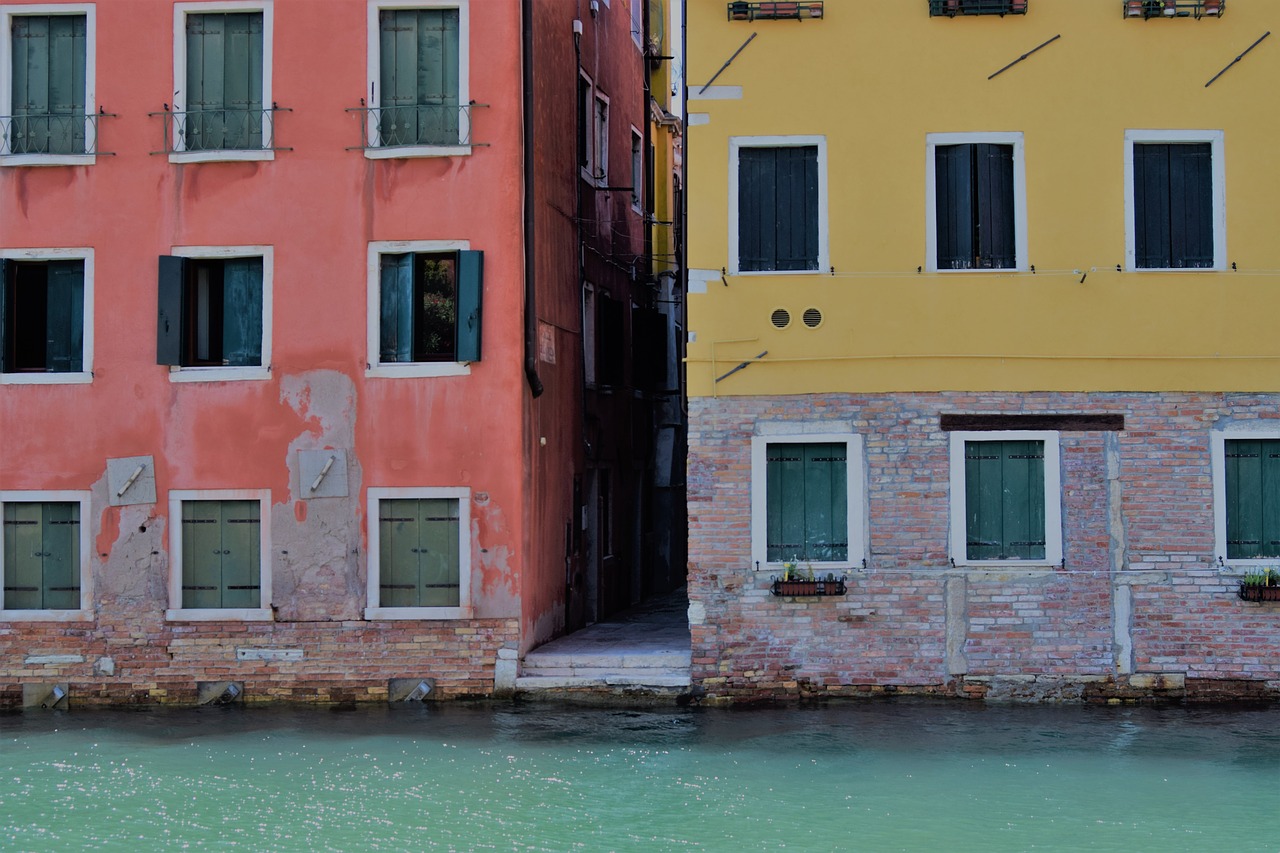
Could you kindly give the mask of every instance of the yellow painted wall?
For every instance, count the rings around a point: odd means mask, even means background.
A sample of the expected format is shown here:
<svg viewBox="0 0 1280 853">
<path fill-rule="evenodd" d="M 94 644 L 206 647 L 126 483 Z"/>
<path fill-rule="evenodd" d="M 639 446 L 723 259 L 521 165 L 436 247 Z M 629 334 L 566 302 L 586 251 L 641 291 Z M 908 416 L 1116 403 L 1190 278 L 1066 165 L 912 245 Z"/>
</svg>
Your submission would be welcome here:
<svg viewBox="0 0 1280 853">
<path fill-rule="evenodd" d="M 1121 0 L 1030 0 L 1027 16 L 929 18 L 926 0 L 827 0 L 823 20 L 729 22 L 721 0 L 693 0 L 688 7 L 689 128 L 686 133 L 691 270 L 731 268 L 728 252 L 729 137 L 818 133 L 827 137 L 830 257 L 836 273 L 731 276 L 689 296 L 689 391 L 692 396 L 853 391 L 988 390 L 1280 390 L 1280 111 L 1274 93 L 1280 78 L 1280 31 L 1273 35 L 1207 89 L 1205 83 L 1268 30 L 1280 30 L 1279 0 L 1230 0 L 1221 19 L 1124 19 Z M 1236 272 L 1115 272 L 1125 255 L 1125 129 L 1223 130 L 1225 136 L 1227 260 Z M 926 264 L 926 133 L 1022 131 L 1025 144 L 1030 272 L 915 273 Z M 741 100 L 699 100 L 696 92 L 754 31 L 758 36 L 714 83 L 743 89 Z M 991 81 L 987 76 L 1057 34 L 1062 37 Z M 716 384 L 712 379 L 764 350 L 765 358 Z M 814 330 L 798 321 L 805 308 L 819 307 L 825 320 Z M 780 306 L 794 315 L 789 329 L 774 329 L 769 315 Z"/>
</svg>

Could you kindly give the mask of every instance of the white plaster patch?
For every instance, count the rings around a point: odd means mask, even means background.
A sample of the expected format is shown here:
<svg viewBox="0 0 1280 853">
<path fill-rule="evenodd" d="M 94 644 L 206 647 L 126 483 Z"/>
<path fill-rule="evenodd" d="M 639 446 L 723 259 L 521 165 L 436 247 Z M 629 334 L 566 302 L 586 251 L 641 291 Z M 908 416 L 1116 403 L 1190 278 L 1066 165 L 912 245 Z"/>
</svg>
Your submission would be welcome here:
<svg viewBox="0 0 1280 853">
<path fill-rule="evenodd" d="M 101 675 L 114 675 L 115 671 L 115 661 L 110 657 L 102 657 L 95 663 L 94 668 L 95 673 Z"/>
<path fill-rule="evenodd" d="M 710 123 L 710 114 L 706 113 L 689 113 L 687 117 L 687 126 L 693 126 L 706 125 Z"/>
<path fill-rule="evenodd" d="M 706 611 L 705 606 L 700 602 L 693 601 L 689 603 L 688 612 L 688 620 L 691 625 L 703 625 L 706 621 Z"/>
<path fill-rule="evenodd" d="M 743 96 L 743 86 L 709 86 L 705 87 L 699 86 L 689 86 L 688 100 L 692 101 L 699 100 L 741 100 Z"/>
<path fill-rule="evenodd" d="M 24 660 L 25 665 L 62 665 L 83 663 L 85 659 L 82 655 L 68 654 L 60 655 L 56 654 L 48 655 L 28 655 Z"/>
</svg>

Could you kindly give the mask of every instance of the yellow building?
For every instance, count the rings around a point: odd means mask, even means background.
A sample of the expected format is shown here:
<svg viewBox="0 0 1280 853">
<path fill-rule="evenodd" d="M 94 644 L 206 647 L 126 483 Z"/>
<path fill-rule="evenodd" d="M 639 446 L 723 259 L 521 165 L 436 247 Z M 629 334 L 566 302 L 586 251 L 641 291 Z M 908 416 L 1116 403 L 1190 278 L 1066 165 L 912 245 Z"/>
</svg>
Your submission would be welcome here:
<svg viewBox="0 0 1280 853">
<path fill-rule="evenodd" d="M 712 695 L 905 688 L 970 695 L 1108 696 L 1159 689 L 1194 697 L 1205 683 L 1277 683 L 1280 663 L 1260 668 L 1239 642 L 1244 576 L 1280 559 L 1280 343 L 1272 320 L 1280 308 L 1280 242 L 1273 239 L 1280 177 L 1273 155 L 1280 119 L 1264 97 L 1280 74 L 1280 5 L 1270 0 L 810 0 L 806 2 L 693 2 L 688 11 L 690 570 L 695 659 L 716 660 L 693 673 Z M 1280 661 L 1280 612 L 1261 604 L 1268 660 Z M 819 590 L 785 585 L 791 575 L 829 579 Z"/>
</svg>

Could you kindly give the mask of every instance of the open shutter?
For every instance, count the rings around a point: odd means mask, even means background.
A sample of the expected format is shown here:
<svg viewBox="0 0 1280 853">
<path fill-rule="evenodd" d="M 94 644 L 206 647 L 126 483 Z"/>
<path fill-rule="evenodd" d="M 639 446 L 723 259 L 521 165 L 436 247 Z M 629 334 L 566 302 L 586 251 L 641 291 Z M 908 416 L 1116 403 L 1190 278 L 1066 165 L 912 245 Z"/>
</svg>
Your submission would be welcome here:
<svg viewBox="0 0 1280 853">
<path fill-rule="evenodd" d="M 775 149 L 776 165 L 775 198 L 772 211 L 776 235 L 776 263 L 774 268 L 780 270 L 817 270 L 818 242 L 818 193 L 817 150 L 815 146 L 785 147 Z"/>
<path fill-rule="evenodd" d="M 14 268 L 9 260 L 0 258 L 0 373 L 9 372 L 10 353 L 14 345 L 14 331 L 10 328 L 8 319 L 10 307 L 11 293 L 14 288 L 14 284 L 11 280 Z"/>
<path fill-rule="evenodd" d="M 974 166 L 976 170 L 978 267 L 995 269 L 1007 269 L 1016 266 L 1015 221 L 1013 179 L 1013 147 L 1009 145 L 980 143 L 975 146 Z"/>
<path fill-rule="evenodd" d="M 457 290 L 456 359 L 460 362 L 472 362 L 481 360 L 483 276 L 483 251 L 459 251 L 457 265 Z"/>
<path fill-rule="evenodd" d="M 84 261 L 50 261 L 47 268 L 46 368 L 51 372 L 80 372 L 83 368 L 84 276 Z"/>
<path fill-rule="evenodd" d="M 160 255 L 158 269 L 157 364 L 179 366 L 182 362 L 183 299 L 186 274 L 186 258 Z"/>
<path fill-rule="evenodd" d="M 937 269 L 942 270 L 972 268 L 975 256 L 973 206 L 974 191 L 972 177 L 973 144 L 935 146 L 936 229 Z"/>
<path fill-rule="evenodd" d="M 738 216 L 739 220 L 739 269 L 743 271 L 771 270 L 775 268 L 777 255 L 776 234 L 776 221 L 778 214 L 776 207 L 776 162 L 777 148 L 744 148 L 739 150 Z"/>
<path fill-rule="evenodd" d="M 3 596 L 5 609 L 42 609 L 42 590 L 43 584 L 41 558 L 43 547 L 41 525 L 41 505 L 37 503 L 13 502 L 4 504 L 3 528 L 4 566 L 4 585 Z"/>
<path fill-rule="evenodd" d="M 261 258 L 227 259 L 223 264 L 223 359 L 230 366 L 256 366 L 262 364 L 263 319 L 263 262 Z"/>
<path fill-rule="evenodd" d="M 1208 268 L 1214 265 L 1212 181 L 1212 147 L 1210 143 L 1174 144 L 1169 146 L 1169 209 L 1170 265 L 1175 268 Z"/>
<path fill-rule="evenodd" d="M 221 515 L 221 606 L 228 608 L 258 608 L 260 604 L 260 505 L 258 501 L 246 500 L 216 501 Z"/>
<path fill-rule="evenodd" d="M 39 504 L 42 512 L 42 587 L 43 609 L 58 609 L 67 610 L 78 609 L 80 605 L 80 591 L 79 504 L 71 502 Z"/>
<path fill-rule="evenodd" d="M 417 501 L 418 534 L 419 600 L 420 606 L 441 607 L 457 607 L 460 603 L 459 572 L 459 532 L 458 501 L 448 499 L 422 499 Z"/>
<path fill-rule="evenodd" d="M 414 254 L 380 255 L 380 363 L 412 362 L 413 358 L 413 276 Z"/>
<path fill-rule="evenodd" d="M 1169 156 L 1171 147 L 1166 144 L 1137 143 L 1133 145 L 1135 265 L 1139 268 L 1169 268 L 1173 265 L 1170 240 Z"/>
</svg>

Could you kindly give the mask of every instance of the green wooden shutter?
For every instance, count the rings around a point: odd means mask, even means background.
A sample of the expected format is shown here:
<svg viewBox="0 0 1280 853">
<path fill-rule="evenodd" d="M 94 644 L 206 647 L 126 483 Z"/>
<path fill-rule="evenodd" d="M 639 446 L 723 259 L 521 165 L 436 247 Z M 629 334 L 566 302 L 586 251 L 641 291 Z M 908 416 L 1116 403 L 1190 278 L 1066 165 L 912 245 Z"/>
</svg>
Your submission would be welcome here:
<svg viewBox="0 0 1280 853">
<path fill-rule="evenodd" d="M 186 150 L 214 150 L 262 148 L 263 21 L 261 13 L 228 13 L 224 14 L 191 14 L 187 16 L 187 89 Z"/>
<path fill-rule="evenodd" d="M 1227 557 L 1231 559 L 1256 559 L 1280 556 L 1280 440 L 1248 440 L 1242 439 L 1225 441 L 1225 463 L 1227 546 Z"/>
<path fill-rule="evenodd" d="M 380 13 L 380 132 L 382 145 L 455 145 L 459 143 L 459 18 L 457 10 L 434 9 L 430 10 L 385 10 Z"/>
<path fill-rule="evenodd" d="M 85 100 L 86 18 L 82 15 L 55 15 L 51 16 L 14 16 L 12 26 L 13 70 L 11 147 L 12 153 L 42 153 L 63 154 L 84 152 Z"/>
<path fill-rule="evenodd" d="M 40 503 L 4 503 L 4 608 L 16 610 L 42 609 L 43 577 L 41 559 L 43 547 Z"/>
<path fill-rule="evenodd" d="M 420 606 L 435 607 L 456 607 L 460 605 L 459 562 L 459 526 L 458 501 L 450 499 L 422 499 L 417 502 L 419 539 L 418 552 Z"/>
<path fill-rule="evenodd" d="M 816 270 L 818 253 L 818 179 L 816 146 L 775 148 L 777 177 L 775 182 L 774 225 L 776 232 L 776 260 L 773 268 L 779 270 Z"/>
<path fill-rule="evenodd" d="M 966 535 L 966 557 L 971 560 L 1024 559 L 1044 559 L 1046 552 L 1045 535 L 1044 454 L 1042 441 L 973 441 L 965 443 Z"/>
<path fill-rule="evenodd" d="M 43 609 L 78 609 L 80 605 L 80 589 L 79 504 L 72 502 L 39 504 L 42 512 L 42 587 Z"/>
<path fill-rule="evenodd" d="M 1175 268 L 1207 268 L 1213 266 L 1214 260 L 1212 182 L 1212 145 L 1207 143 L 1169 145 L 1169 222 L 1171 266 Z"/>
<path fill-rule="evenodd" d="M 222 606 L 221 583 L 222 544 L 220 501 L 183 501 L 182 509 L 182 608 L 187 609 L 217 608 Z"/>
<path fill-rule="evenodd" d="M 48 262 L 47 270 L 46 369 L 51 372 L 80 372 L 83 368 L 84 262 L 80 260 Z"/>
<path fill-rule="evenodd" d="M 184 257 L 160 256 L 158 267 L 157 364 L 175 366 L 182 364 L 183 309 L 187 261 Z"/>
<path fill-rule="evenodd" d="M 1137 143 L 1133 145 L 1135 263 L 1138 268 L 1170 268 L 1173 264 L 1169 228 L 1169 166 L 1170 146 L 1165 144 Z"/>
<path fill-rule="evenodd" d="M 262 365 L 263 315 L 263 258 L 227 259 L 222 265 L 223 281 L 223 358 L 226 364 L 235 366 Z"/>
<path fill-rule="evenodd" d="M 936 263 L 939 270 L 972 268 L 976 254 L 974 243 L 973 166 L 974 146 L 967 144 L 935 146 L 936 233 Z"/>
<path fill-rule="evenodd" d="M 776 236 L 776 148 L 741 148 L 739 152 L 739 174 L 738 191 L 739 269 L 743 271 L 761 271 L 775 269 L 777 255 Z"/>
<path fill-rule="evenodd" d="M 804 445 L 804 560 L 823 562 L 845 561 L 848 557 L 847 504 L 847 447 L 842 444 L 829 443 Z"/>
<path fill-rule="evenodd" d="M 419 532 L 418 501 L 413 499 L 396 499 L 379 501 L 379 560 L 380 576 L 378 605 L 384 607 L 410 607 L 419 606 L 420 585 L 418 552 Z"/>
<path fill-rule="evenodd" d="M 413 280 L 414 254 L 405 254 L 385 254 L 380 256 L 380 363 L 413 362 Z"/>
<path fill-rule="evenodd" d="M 457 263 L 457 310 L 456 359 L 460 362 L 473 362 L 481 360 L 483 283 L 483 251 L 459 251 Z"/>
<path fill-rule="evenodd" d="M 221 515 L 221 606 L 228 608 L 260 608 L 260 502 L 251 500 L 218 502 Z"/>
<path fill-rule="evenodd" d="M 1015 200 L 1013 184 L 1013 145 L 980 143 L 974 146 L 974 157 L 977 221 L 977 233 L 973 236 L 978 248 L 977 265 L 982 268 L 1003 269 L 1012 268 L 1016 265 L 1015 216 Z"/>
</svg>

